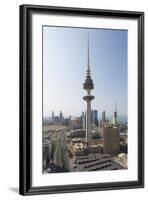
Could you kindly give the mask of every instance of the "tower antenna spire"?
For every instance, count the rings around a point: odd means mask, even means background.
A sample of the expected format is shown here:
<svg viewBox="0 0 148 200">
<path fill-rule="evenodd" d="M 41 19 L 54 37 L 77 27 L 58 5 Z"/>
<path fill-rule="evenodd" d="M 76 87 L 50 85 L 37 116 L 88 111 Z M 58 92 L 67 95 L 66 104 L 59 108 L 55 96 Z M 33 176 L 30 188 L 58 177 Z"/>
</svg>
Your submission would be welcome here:
<svg viewBox="0 0 148 200">
<path fill-rule="evenodd" d="M 89 31 L 88 34 L 88 61 L 87 66 L 88 64 L 87 69 L 88 76 L 90 73 L 90 66 L 89 53 Z"/>
<path fill-rule="evenodd" d="M 115 112 L 117 112 L 117 102 L 115 102 Z"/>
</svg>

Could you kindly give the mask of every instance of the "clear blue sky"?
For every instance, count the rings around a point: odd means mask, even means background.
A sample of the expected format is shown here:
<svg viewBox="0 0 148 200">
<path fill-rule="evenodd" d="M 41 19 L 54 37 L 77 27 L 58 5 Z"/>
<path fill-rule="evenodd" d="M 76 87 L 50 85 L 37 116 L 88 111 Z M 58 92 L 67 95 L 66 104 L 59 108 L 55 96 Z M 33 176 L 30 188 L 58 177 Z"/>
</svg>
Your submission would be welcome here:
<svg viewBox="0 0 148 200">
<path fill-rule="evenodd" d="M 123 116 L 127 116 L 127 31 L 125 30 L 89 29 L 61 27 L 43 27 L 43 113 L 44 117 L 51 115 L 52 109 L 57 115 L 61 109 L 65 116 L 79 116 L 81 112 L 86 110 L 86 103 L 82 98 L 87 92 L 83 89 L 83 85 L 85 78 L 87 66 L 87 42 L 88 34 L 89 32 L 90 62 L 91 73 L 94 84 L 94 90 L 91 91 L 95 98 L 92 102 L 92 109 L 97 109 L 100 116 L 103 110 L 106 110 L 108 116 L 111 116 L 115 108 L 115 102 L 117 102 L 118 111 L 118 115 Z"/>
</svg>

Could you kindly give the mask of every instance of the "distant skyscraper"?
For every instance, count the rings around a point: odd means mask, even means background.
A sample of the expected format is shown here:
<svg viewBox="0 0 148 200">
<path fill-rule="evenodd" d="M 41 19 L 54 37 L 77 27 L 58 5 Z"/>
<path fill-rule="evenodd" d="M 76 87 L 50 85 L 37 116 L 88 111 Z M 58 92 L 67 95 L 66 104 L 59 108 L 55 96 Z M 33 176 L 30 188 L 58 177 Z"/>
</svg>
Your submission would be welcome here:
<svg viewBox="0 0 148 200">
<path fill-rule="evenodd" d="M 82 113 L 82 128 L 85 129 L 86 129 L 86 115 L 83 111 Z"/>
<path fill-rule="evenodd" d="M 52 122 L 56 121 L 55 120 L 54 111 L 52 111 Z"/>
<path fill-rule="evenodd" d="M 83 83 L 83 88 L 87 91 L 87 95 L 82 98 L 87 102 L 86 120 L 86 141 L 89 142 L 91 141 L 92 137 L 91 122 L 91 100 L 95 99 L 93 98 L 95 97 L 91 95 L 91 91 L 94 87 L 93 80 L 91 78 L 90 71 L 89 56 L 89 36 L 88 39 L 88 61 L 87 66 L 86 77 L 84 85 Z"/>
<path fill-rule="evenodd" d="M 71 114 L 69 117 L 69 121 L 71 122 Z"/>
<path fill-rule="evenodd" d="M 63 116 L 62 111 L 60 111 L 59 118 L 60 122 L 63 122 L 64 117 Z"/>
<path fill-rule="evenodd" d="M 117 125 L 117 104 L 116 102 L 115 109 L 115 110 L 113 114 L 113 125 Z"/>
<path fill-rule="evenodd" d="M 98 111 L 97 110 L 93 110 L 91 111 L 92 117 L 92 124 L 96 126 L 98 126 Z"/>
<path fill-rule="evenodd" d="M 102 122 L 105 122 L 106 120 L 106 112 L 104 110 L 102 113 Z"/>
</svg>

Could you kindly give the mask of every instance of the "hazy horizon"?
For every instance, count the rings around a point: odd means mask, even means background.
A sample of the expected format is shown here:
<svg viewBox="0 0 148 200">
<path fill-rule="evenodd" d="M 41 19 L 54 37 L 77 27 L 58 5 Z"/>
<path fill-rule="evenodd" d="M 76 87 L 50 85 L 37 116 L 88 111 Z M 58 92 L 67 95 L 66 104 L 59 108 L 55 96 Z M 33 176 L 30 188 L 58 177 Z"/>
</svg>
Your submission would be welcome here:
<svg viewBox="0 0 148 200">
<path fill-rule="evenodd" d="M 92 102 L 92 109 L 98 110 L 99 117 L 104 109 L 108 116 L 112 116 L 115 109 L 115 102 L 117 102 L 118 116 L 122 116 L 127 117 L 127 31 L 123 30 L 91 29 L 52 27 L 43 27 L 43 117 L 50 117 L 53 110 L 57 116 L 60 110 L 62 111 L 64 116 L 80 116 L 82 111 L 86 111 L 86 103 L 82 97 L 87 93 L 83 88 L 83 84 L 85 80 L 87 65 L 87 38 L 89 32 L 90 54 L 90 63 L 91 75 L 94 85 L 94 90 L 91 91 L 95 98 Z"/>
</svg>

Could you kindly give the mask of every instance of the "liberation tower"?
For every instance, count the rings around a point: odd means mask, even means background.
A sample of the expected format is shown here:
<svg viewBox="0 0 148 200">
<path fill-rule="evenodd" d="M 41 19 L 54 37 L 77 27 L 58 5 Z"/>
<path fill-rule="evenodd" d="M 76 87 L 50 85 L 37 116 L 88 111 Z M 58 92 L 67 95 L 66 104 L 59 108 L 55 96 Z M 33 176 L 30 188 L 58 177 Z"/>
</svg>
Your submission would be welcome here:
<svg viewBox="0 0 148 200">
<path fill-rule="evenodd" d="M 85 81 L 83 85 L 83 90 L 84 88 L 87 92 L 87 95 L 82 98 L 87 102 L 86 122 L 86 142 L 90 142 L 92 138 L 91 122 L 91 100 L 95 99 L 93 98 L 95 97 L 91 95 L 91 91 L 94 87 L 93 80 L 91 79 L 89 58 L 89 35 L 88 38 L 88 61 L 87 66 L 86 77 Z"/>
</svg>

